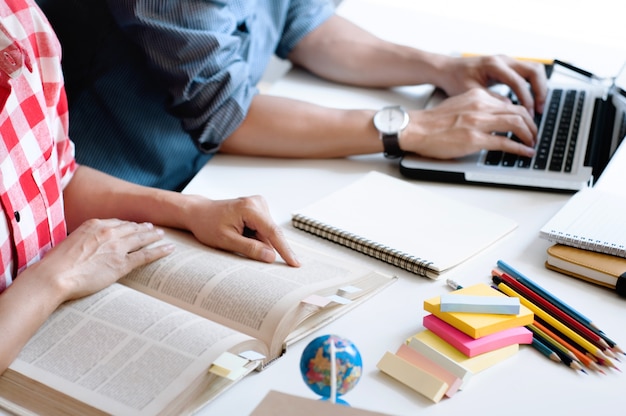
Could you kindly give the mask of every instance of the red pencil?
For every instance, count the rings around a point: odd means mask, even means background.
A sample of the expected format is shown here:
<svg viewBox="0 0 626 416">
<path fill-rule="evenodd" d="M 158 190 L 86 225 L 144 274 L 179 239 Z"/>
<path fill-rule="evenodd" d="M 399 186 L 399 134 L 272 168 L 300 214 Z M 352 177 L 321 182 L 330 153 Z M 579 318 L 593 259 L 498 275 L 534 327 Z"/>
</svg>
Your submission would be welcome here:
<svg viewBox="0 0 626 416">
<path fill-rule="evenodd" d="M 499 279 L 532 302 L 536 304 L 557 319 L 561 320 L 562 323 L 568 326 L 599 348 L 604 351 L 611 351 L 609 345 L 599 336 L 588 328 L 583 325 L 578 321 L 560 309 L 556 307 L 545 299 L 518 282 L 517 280 L 511 277 L 507 273 L 502 273 L 501 276 L 495 276 L 494 279 L 499 277 Z"/>
</svg>

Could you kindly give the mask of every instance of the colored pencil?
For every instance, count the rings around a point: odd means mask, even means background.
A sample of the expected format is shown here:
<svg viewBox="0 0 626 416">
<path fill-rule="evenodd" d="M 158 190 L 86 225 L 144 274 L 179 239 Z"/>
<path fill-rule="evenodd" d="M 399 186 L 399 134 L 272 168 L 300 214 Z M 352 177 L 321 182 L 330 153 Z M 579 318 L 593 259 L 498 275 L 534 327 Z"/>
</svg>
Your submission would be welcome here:
<svg viewBox="0 0 626 416">
<path fill-rule="evenodd" d="M 545 321 L 559 330 L 573 340 L 579 345 L 594 356 L 604 359 L 609 365 L 614 366 L 608 358 L 602 351 L 602 350 L 568 327 L 557 319 L 552 316 L 547 312 L 525 298 L 520 294 L 504 283 L 499 283 L 497 286 L 502 292 L 510 296 L 515 296 L 519 298 L 521 303 L 532 311 L 535 315 L 540 317 Z"/>
<path fill-rule="evenodd" d="M 508 285 L 526 298 L 540 307 L 581 335 L 598 347 L 602 349 L 606 353 L 610 347 L 605 341 L 594 332 L 566 313 L 532 291 L 504 272 L 501 276 L 493 276 L 493 280 L 496 284 L 501 281 Z"/>
<path fill-rule="evenodd" d="M 552 349 L 539 339 L 535 337 L 533 337 L 531 345 L 538 351 L 553 361 L 560 363 L 562 362 L 558 355 Z"/>
<path fill-rule="evenodd" d="M 581 362 L 586 367 L 599 372 L 606 374 L 598 365 L 594 359 L 588 356 L 562 337 L 554 331 L 541 323 L 540 321 L 535 320 L 533 324 L 534 326 L 558 342 L 570 351 L 576 356 L 577 360 Z"/>
<path fill-rule="evenodd" d="M 606 360 L 602 358 L 594 356 L 586 350 L 579 345 L 573 340 L 548 323 L 537 316 L 535 316 L 535 322 L 541 324 L 545 328 L 547 328 L 563 340 L 570 346 L 570 350 L 577 352 L 574 354 L 581 354 L 589 358 L 599 366 L 607 366 Z"/>
<path fill-rule="evenodd" d="M 558 356 L 562 363 L 570 368 L 586 373 L 582 367 L 579 362 L 573 359 L 566 353 L 562 351 L 558 348 L 551 344 L 549 340 L 544 338 L 543 336 L 537 334 L 533 334 L 533 338 L 537 338 L 542 342 Z"/>
<path fill-rule="evenodd" d="M 497 260 L 497 267 L 523 284 L 542 296 L 561 309 L 567 312 L 572 316 L 577 317 L 580 321 L 597 328 L 595 324 L 588 318 L 573 308 L 550 293 L 509 265 L 501 260 Z"/>
<path fill-rule="evenodd" d="M 612 340 L 597 327 L 591 320 L 544 289 L 527 277 L 525 276 L 508 264 L 501 260 L 497 260 L 497 267 L 537 294 L 542 297 L 580 322 L 594 332 L 604 340 L 613 352 L 624 354 L 624 351 Z"/>
<path fill-rule="evenodd" d="M 568 348 L 542 330 L 534 324 L 531 324 L 526 327 L 533 332 L 533 335 L 538 337 L 549 344 L 552 348 L 557 349 L 568 356 L 574 360 L 578 360 L 575 354 Z"/>
<path fill-rule="evenodd" d="M 550 65 L 555 63 L 555 59 L 535 57 L 519 56 L 513 56 L 514 59 L 522 61 L 540 63 L 546 65 Z M 463 57 L 473 57 L 484 56 L 483 54 L 468 52 L 464 52 L 460 54 Z"/>
</svg>

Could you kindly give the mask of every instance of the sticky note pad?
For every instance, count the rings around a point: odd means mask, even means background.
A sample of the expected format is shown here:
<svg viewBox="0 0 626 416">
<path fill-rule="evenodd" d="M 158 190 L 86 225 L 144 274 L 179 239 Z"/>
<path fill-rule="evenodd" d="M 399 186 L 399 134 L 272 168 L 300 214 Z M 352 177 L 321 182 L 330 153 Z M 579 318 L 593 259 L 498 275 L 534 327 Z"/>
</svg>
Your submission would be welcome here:
<svg viewBox="0 0 626 416">
<path fill-rule="evenodd" d="M 528 325 L 532 323 L 534 319 L 534 315 L 532 311 L 523 305 L 520 305 L 520 310 L 518 314 L 514 315 L 509 315 L 485 313 L 445 312 L 440 310 L 441 300 L 441 296 L 424 300 L 424 309 L 459 330 L 475 339 L 506 329 Z M 486 284 L 482 283 L 460 289 L 450 293 L 464 295 L 479 296 L 506 297 L 506 295 Z"/>
<path fill-rule="evenodd" d="M 480 313 L 487 313 L 513 315 L 519 314 L 520 306 L 519 298 L 513 297 L 466 295 L 455 293 L 450 293 L 440 296 L 440 308 L 441 312 L 457 312 Z"/>
<path fill-rule="evenodd" d="M 429 360 L 433 362 L 458 378 L 461 382 L 458 388 L 459 390 L 464 388 L 473 375 L 473 372 L 468 368 L 464 366 L 441 351 L 434 348 L 427 344 L 420 342 L 416 343 L 412 336 L 406 342 L 407 346 L 424 356 Z M 449 344 L 446 348 L 452 348 Z"/>
<path fill-rule="evenodd" d="M 448 389 L 447 383 L 424 370 L 414 365 L 402 358 L 387 351 L 377 365 L 380 370 L 395 379 L 430 399 L 436 403 L 440 401 L 443 396 Z"/>
<path fill-rule="evenodd" d="M 430 351 L 431 354 L 435 352 L 469 371 L 474 375 L 516 354 L 519 350 L 519 345 L 515 344 L 480 354 L 473 357 L 468 357 L 429 330 L 425 330 L 416 334 L 409 339 L 408 346 L 421 352 Z"/>
<path fill-rule="evenodd" d="M 423 325 L 445 341 L 467 356 L 471 357 L 513 344 L 531 344 L 533 336 L 532 332 L 525 327 L 516 327 L 497 332 L 486 336 L 475 339 L 462 332 L 431 314 L 423 317 Z"/>
<path fill-rule="evenodd" d="M 445 393 L 445 396 L 452 397 L 459 389 L 463 381 L 441 366 L 426 357 L 426 356 L 404 344 L 402 344 L 396 353 L 397 356 L 407 361 L 413 365 L 420 368 L 429 373 L 442 380 L 448 384 L 448 389 Z"/>
</svg>

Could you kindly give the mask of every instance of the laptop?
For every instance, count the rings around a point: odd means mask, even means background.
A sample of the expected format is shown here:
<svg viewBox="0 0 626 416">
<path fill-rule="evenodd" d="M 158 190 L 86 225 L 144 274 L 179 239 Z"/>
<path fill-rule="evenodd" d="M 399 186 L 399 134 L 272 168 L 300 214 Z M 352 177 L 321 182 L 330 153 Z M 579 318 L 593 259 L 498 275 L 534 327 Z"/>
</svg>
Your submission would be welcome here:
<svg viewBox="0 0 626 416">
<path fill-rule="evenodd" d="M 535 121 L 539 127 L 536 154 L 533 158 L 520 157 L 510 154 L 485 150 L 465 157 L 451 160 L 435 160 L 408 154 L 400 160 L 400 171 L 403 176 L 412 179 L 531 189 L 561 192 L 575 192 L 585 187 L 593 186 L 626 134 L 626 64 L 615 78 L 602 79 L 590 73 L 559 61 L 555 61 L 555 69 L 557 63 L 565 66 L 565 70 L 574 70 L 579 78 L 577 82 L 564 82 L 563 77 L 550 77 L 548 96 L 543 115 L 538 115 Z M 437 90 L 431 97 L 426 107 L 436 106 L 444 97 Z M 579 77 L 586 77 L 584 82 Z"/>
</svg>

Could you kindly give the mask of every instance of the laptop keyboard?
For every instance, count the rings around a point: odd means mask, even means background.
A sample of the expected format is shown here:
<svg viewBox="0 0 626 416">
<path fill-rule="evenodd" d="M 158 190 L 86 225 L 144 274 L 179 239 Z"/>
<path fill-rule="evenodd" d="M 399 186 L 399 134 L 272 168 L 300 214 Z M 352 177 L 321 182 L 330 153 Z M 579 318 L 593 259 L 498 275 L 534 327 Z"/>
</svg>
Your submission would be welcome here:
<svg viewBox="0 0 626 416">
<path fill-rule="evenodd" d="M 539 133 L 536 155 L 532 158 L 524 157 L 500 151 L 488 151 L 484 161 L 484 165 L 526 168 L 540 170 L 547 170 L 555 172 L 571 172 L 580 124 L 585 92 L 576 90 L 553 89 L 543 115 L 537 115 L 534 122 L 539 126 L 544 117 L 544 123 Z M 510 133 L 495 133 L 505 135 L 513 140 L 520 141 Z"/>
</svg>

